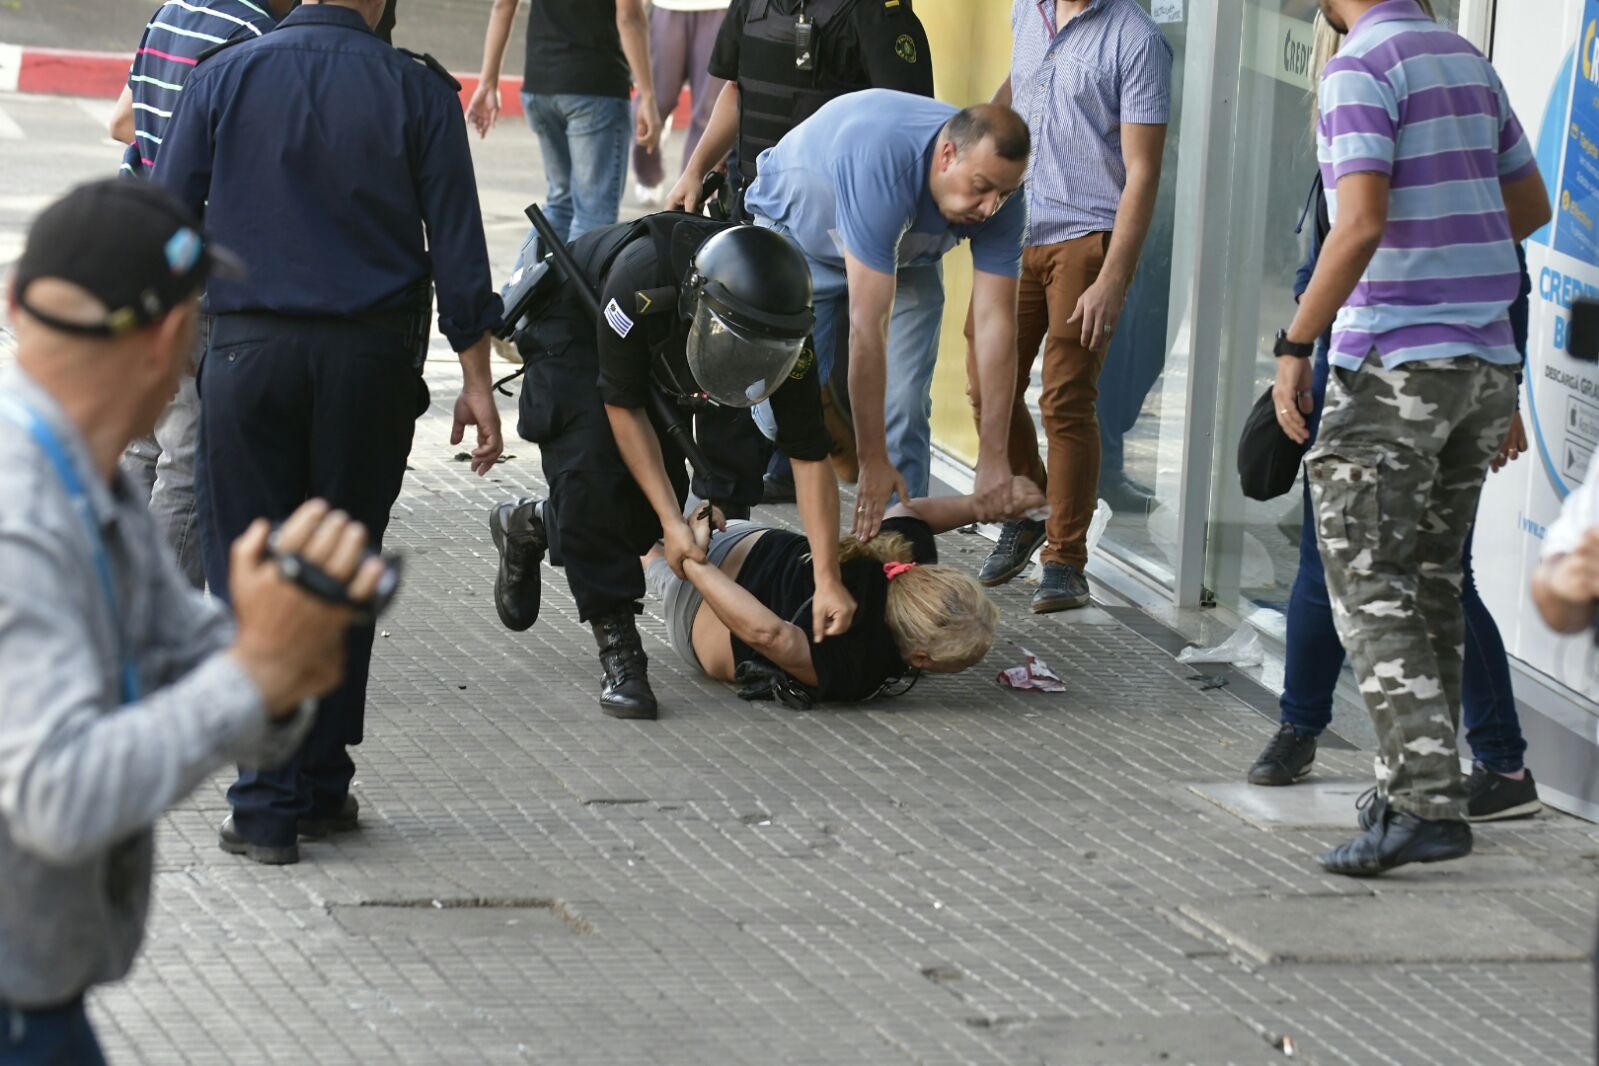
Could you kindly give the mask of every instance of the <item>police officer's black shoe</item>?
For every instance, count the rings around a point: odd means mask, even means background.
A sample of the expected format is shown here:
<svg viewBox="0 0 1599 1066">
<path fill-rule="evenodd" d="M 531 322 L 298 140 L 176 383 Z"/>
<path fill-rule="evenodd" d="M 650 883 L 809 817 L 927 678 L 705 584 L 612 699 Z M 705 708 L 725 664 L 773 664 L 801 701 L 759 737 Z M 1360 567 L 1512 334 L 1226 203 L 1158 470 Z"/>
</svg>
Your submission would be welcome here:
<svg viewBox="0 0 1599 1066">
<path fill-rule="evenodd" d="M 657 702 L 647 678 L 647 660 L 631 609 L 625 609 L 594 620 L 592 626 L 599 649 L 599 656 L 604 673 L 599 703 L 604 713 L 613 717 L 627 719 L 655 719 L 657 714 Z"/>
<path fill-rule="evenodd" d="M 298 819 L 297 829 L 300 837 L 308 839 L 321 839 L 333 834 L 354 831 L 359 825 L 359 803 L 355 796 L 346 794 L 338 809 L 324 814 L 312 814 Z"/>
<path fill-rule="evenodd" d="M 1320 856 L 1319 861 L 1328 872 L 1357 877 L 1375 876 L 1398 866 L 1414 862 L 1431 863 L 1464 857 L 1471 852 L 1473 844 L 1471 827 L 1464 821 L 1424 819 L 1393 808 L 1383 799 L 1367 808 L 1377 812 L 1363 835 Z"/>
<path fill-rule="evenodd" d="M 540 500 L 526 498 L 499 504 L 490 510 L 489 523 L 492 539 L 499 556 L 499 564 L 494 587 L 494 601 L 499 618 L 506 627 L 514 631 L 524 631 L 536 622 L 540 607 L 541 581 L 540 566 L 548 545 L 544 527 L 537 510 Z"/>
<path fill-rule="evenodd" d="M 299 861 L 299 849 L 295 842 L 280 846 L 257 844 L 249 841 L 236 830 L 233 817 L 229 815 L 221 825 L 219 832 L 219 845 L 222 850 L 230 854 L 242 855 L 257 863 L 268 865 L 283 865 L 294 864 Z"/>
</svg>

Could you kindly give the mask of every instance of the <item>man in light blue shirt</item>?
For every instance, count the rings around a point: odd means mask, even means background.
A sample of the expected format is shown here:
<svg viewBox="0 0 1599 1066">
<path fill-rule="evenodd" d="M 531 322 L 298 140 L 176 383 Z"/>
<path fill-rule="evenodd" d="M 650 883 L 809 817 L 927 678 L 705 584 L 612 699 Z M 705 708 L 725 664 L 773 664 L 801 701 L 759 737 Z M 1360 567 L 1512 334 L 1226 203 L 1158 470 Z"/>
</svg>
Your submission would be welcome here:
<svg viewBox="0 0 1599 1066">
<path fill-rule="evenodd" d="M 1030 145 L 1026 124 L 1009 108 L 985 104 L 966 109 L 907 93 L 873 89 L 832 100 L 761 156 L 758 175 L 745 200 L 757 223 L 776 229 L 800 244 L 812 269 L 816 316 L 815 343 L 822 381 L 832 372 L 835 318 L 847 306 L 850 329 L 850 390 L 860 463 L 854 533 L 866 539 L 875 534 L 890 495 L 908 498 L 926 494 L 929 479 L 931 390 L 943 305 L 941 258 L 962 240 L 970 240 L 975 270 L 973 289 L 977 372 L 982 388 L 1008 392 L 1014 385 L 1017 287 L 1026 217 L 1024 199 L 1011 197 L 1021 185 Z M 1010 475 L 1005 453 L 1010 409 L 997 407 L 982 416 L 976 486 L 980 519 L 1009 513 Z"/>
</svg>

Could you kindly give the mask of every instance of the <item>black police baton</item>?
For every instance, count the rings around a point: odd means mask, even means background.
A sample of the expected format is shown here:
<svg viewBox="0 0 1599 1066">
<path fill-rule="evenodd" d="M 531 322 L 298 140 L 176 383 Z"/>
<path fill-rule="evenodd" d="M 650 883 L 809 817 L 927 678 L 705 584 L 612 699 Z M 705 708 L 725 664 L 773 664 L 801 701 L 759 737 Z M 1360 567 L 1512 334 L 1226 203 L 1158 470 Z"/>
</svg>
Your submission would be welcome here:
<svg viewBox="0 0 1599 1066">
<path fill-rule="evenodd" d="M 597 328 L 601 317 L 599 297 L 579 267 L 565 243 L 561 241 L 537 204 L 532 204 L 525 211 L 554 265 L 577 294 L 582 305 Z M 709 465 L 699 448 L 679 409 L 670 403 L 653 384 L 649 390 L 652 409 L 670 437 L 697 473 L 708 481 L 712 476 Z"/>
</svg>

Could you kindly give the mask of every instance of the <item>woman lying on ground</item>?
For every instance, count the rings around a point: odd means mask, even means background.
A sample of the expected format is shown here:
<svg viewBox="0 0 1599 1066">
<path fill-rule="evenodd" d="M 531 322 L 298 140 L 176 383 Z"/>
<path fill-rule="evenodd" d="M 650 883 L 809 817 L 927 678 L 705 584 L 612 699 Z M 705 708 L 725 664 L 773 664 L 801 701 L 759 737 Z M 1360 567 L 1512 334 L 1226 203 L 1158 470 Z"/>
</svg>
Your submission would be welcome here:
<svg viewBox="0 0 1599 1066">
<path fill-rule="evenodd" d="M 808 629 L 814 584 L 807 542 L 800 534 L 747 522 L 730 521 L 725 531 L 713 533 L 708 516 L 690 522 L 708 561 L 685 563 L 686 581 L 674 575 L 659 547 L 644 558 L 650 589 L 662 599 L 671 643 L 686 663 L 719 681 L 751 684 L 786 701 L 863 701 L 920 672 L 955 673 L 975 665 L 993 645 L 998 611 L 972 576 L 952 567 L 938 565 L 934 535 L 975 521 L 972 496 L 918 498 L 889 510 L 878 536 L 865 544 L 850 536 L 841 542 L 841 577 L 858 606 L 850 631 L 814 644 Z M 1045 506 L 1044 494 L 1030 480 L 1016 477 L 1012 495 L 1019 515 Z"/>
</svg>

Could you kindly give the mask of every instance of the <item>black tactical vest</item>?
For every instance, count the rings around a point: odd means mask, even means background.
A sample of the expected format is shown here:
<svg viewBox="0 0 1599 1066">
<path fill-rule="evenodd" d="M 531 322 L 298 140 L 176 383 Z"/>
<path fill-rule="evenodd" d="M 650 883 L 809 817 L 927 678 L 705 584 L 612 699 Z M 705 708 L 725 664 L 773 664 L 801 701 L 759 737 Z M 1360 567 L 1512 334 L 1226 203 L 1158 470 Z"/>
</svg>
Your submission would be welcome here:
<svg viewBox="0 0 1599 1066">
<path fill-rule="evenodd" d="M 803 0 L 805 17 L 815 22 L 816 58 L 811 71 L 801 71 L 796 67 L 795 28 L 802 0 L 751 0 L 739 47 L 738 85 L 740 101 L 738 159 L 745 186 L 755 179 L 757 157 L 827 102 L 843 94 L 871 87 L 864 69 L 844 70 L 840 30 L 856 0 Z"/>
</svg>

